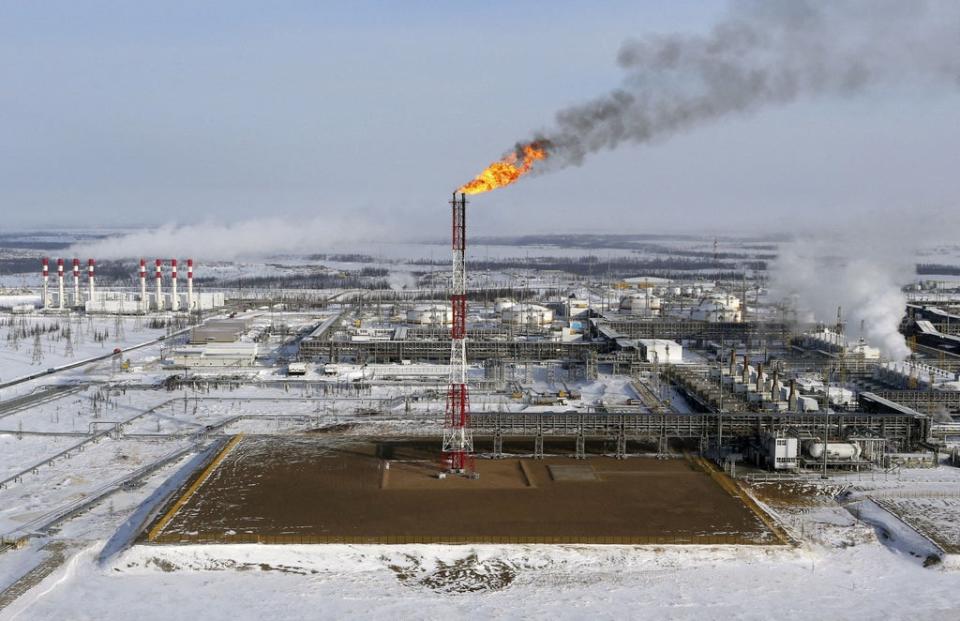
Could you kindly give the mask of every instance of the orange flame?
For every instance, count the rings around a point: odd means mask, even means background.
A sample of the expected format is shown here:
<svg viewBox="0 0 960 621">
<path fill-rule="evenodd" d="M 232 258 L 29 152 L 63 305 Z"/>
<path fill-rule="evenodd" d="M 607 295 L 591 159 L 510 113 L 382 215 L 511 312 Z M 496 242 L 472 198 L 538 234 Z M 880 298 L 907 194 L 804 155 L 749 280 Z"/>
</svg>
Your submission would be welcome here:
<svg viewBox="0 0 960 621">
<path fill-rule="evenodd" d="M 535 161 L 546 159 L 548 155 L 545 143 L 540 142 L 534 142 L 520 146 L 500 160 L 491 164 L 471 181 L 458 188 L 457 192 L 468 194 L 477 194 L 493 190 L 513 183 L 532 169 Z"/>
</svg>

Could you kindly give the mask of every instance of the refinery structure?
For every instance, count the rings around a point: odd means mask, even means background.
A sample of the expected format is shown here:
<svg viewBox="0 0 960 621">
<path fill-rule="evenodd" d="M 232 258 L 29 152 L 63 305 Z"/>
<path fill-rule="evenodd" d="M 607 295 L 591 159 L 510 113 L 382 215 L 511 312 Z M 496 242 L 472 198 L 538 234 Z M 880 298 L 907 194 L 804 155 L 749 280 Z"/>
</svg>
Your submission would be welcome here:
<svg viewBox="0 0 960 621">
<path fill-rule="evenodd" d="M 731 0 L 719 3 L 555 3 L 548 8 L 431 3 L 427 6 L 215 3 L 32 3 L 0 8 L 5 58 L 0 186 L 6 226 L 0 233 L 0 621 L 83 619 L 609 619 L 956 619 L 960 606 L 960 222 L 951 156 L 957 147 L 960 3 L 856 0 Z"/>
<path fill-rule="evenodd" d="M 399 260 L 358 253 L 290 257 L 257 264 L 205 263 L 203 281 L 196 261 L 129 259 L 103 261 L 40 257 L 0 294 L 0 322 L 12 360 L 0 390 L 0 435 L 14 443 L 0 483 L 0 534 L 6 550 L 43 550 L 64 529 L 93 528 L 106 540 L 104 559 L 141 552 L 162 556 L 199 544 L 503 545 L 724 546 L 796 551 L 812 544 L 807 529 L 826 536 L 804 502 L 827 503 L 832 536 L 846 537 L 845 516 L 882 506 L 886 525 L 918 532 L 915 548 L 949 566 L 960 547 L 950 528 L 950 494 L 960 480 L 960 285 L 922 279 L 897 289 L 904 302 L 890 333 L 908 352 L 892 355 L 854 308 L 838 307 L 830 318 L 805 316 L 792 299 L 774 295 L 766 263 L 780 251 L 779 242 L 704 237 L 592 239 L 605 264 L 588 254 L 528 256 L 530 247 L 499 244 L 495 260 L 467 240 L 468 206 L 483 208 L 460 190 L 449 201 L 449 260 L 433 261 L 419 244 Z M 123 528 L 101 512 L 129 497 Z M 40 565 L 9 588 L 24 589 L 46 574 Z M 21 495 L 30 494 L 44 511 L 18 510 Z"/>
<path fill-rule="evenodd" d="M 86 284 L 81 282 L 81 260 L 72 258 L 72 282 L 67 285 L 66 258 L 56 258 L 56 285 L 50 283 L 50 259 L 42 258 L 37 298 L 6 305 L 11 316 L 21 320 L 88 317 L 121 325 L 123 316 L 163 322 L 168 338 L 158 366 L 165 385 L 194 390 L 218 385 L 295 387 L 309 394 L 345 384 L 358 392 L 383 390 L 401 395 L 406 415 L 416 421 L 416 436 L 437 434 L 436 474 L 481 480 L 484 462 L 518 455 L 537 460 L 554 453 L 579 459 L 607 455 L 620 459 L 647 453 L 663 457 L 697 453 L 725 472 L 747 468 L 815 475 L 890 468 L 899 463 L 932 462 L 949 453 L 955 430 L 951 417 L 960 414 L 960 356 L 956 344 L 960 316 L 921 291 L 912 294 L 899 328 L 912 349 L 907 359 L 891 359 L 862 338 L 851 339 L 840 308 L 835 322 L 805 323 L 769 296 L 762 275 L 740 275 L 733 279 L 621 273 L 593 279 L 572 274 L 543 277 L 533 269 L 522 275 L 523 285 L 503 280 L 492 286 L 467 269 L 467 194 L 455 193 L 451 202 L 452 269 L 423 273 L 420 288 L 384 289 L 234 288 L 227 280 L 195 288 L 193 259 L 186 259 L 185 286 L 179 286 L 178 259 L 152 261 L 152 285 L 148 285 L 148 260 L 140 259 L 129 278 L 97 285 L 95 259 L 86 261 Z M 364 407 L 372 414 L 391 416 L 373 397 Z M 703 242 L 719 266 L 717 240 Z"/>
</svg>

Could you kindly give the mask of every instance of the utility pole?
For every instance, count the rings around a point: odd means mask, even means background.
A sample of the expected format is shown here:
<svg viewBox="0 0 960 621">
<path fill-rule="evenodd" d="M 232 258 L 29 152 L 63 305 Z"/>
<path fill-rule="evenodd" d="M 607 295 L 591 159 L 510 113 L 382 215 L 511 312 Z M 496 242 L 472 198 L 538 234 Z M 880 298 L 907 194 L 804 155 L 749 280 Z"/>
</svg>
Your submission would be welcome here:
<svg viewBox="0 0 960 621">
<path fill-rule="evenodd" d="M 827 450 L 828 444 L 829 422 L 829 412 L 825 410 L 824 421 L 823 455 L 822 470 L 821 479 L 828 479 L 827 470 Z"/>
</svg>

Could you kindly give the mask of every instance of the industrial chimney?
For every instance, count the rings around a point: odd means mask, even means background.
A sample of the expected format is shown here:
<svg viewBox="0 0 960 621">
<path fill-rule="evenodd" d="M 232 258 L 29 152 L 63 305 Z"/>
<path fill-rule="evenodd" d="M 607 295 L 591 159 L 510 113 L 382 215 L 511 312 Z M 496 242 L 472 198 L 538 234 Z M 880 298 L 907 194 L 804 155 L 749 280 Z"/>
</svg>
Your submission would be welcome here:
<svg viewBox="0 0 960 621">
<path fill-rule="evenodd" d="M 162 297 L 162 263 L 161 259 L 155 259 L 155 273 L 156 295 L 156 311 L 162 311 L 164 305 Z"/>
<path fill-rule="evenodd" d="M 796 388 L 796 380 L 791 378 L 790 383 L 790 387 L 788 399 L 788 406 L 790 411 L 798 411 L 798 398 Z"/>
<path fill-rule="evenodd" d="M 64 260 L 58 257 L 57 261 L 58 283 L 58 307 L 60 310 L 64 310 Z"/>
<path fill-rule="evenodd" d="M 146 291 L 146 274 L 145 259 L 141 258 L 139 266 L 140 298 L 140 305 L 143 312 L 147 312 L 149 308 Z"/>
<path fill-rule="evenodd" d="M 74 291 L 73 304 L 75 308 L 80 306 L 80 262 L 78 258 L 74 258 L 72 262 L 73 269 Z"/>
<path fill-rule="evenodd" d="M 742 380 L 745 385 L 749 380 L 749 370 L 748 355 L 744 354 L 743 358 L 742 369 Z"/>
<path fill-rule="evenodd" d="M 192 312 L 194 307 L 193 296 L 193 259 L 188 257 L 187 262 L 187 300 L 188 312 Z"/>
<path fill-rule="evenodd" d="M 92 306 L 94 302 L 95 288 L 95 260 L 91 258 L 88 261 L 88 289 L 89 301 Z"/>
<path fill-rule="evenodd" d="M 42 308 L 47 309 L 49 301 L 48 296 L 48 277 L 49 261 L 47 257 L 43 257 L 41 261 L 42 265 Z"/>
<path fill-rule="evenodd" d="M 177 259 L 170 259 L 171 269 L 171 310 L 175 312 L 179 310 L 179 304 L 177 287 L 178 285 Z"/>
</svg>

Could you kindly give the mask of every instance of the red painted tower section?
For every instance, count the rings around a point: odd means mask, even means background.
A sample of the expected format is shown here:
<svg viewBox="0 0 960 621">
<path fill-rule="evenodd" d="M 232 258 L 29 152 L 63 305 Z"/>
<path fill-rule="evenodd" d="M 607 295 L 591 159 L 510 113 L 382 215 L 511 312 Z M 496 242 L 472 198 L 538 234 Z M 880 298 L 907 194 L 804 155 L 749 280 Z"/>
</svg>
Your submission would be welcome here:
<svg viewBox="0 0 960 621">
<path fill-rule="evenodd" d="M 470 409 L 467 382 L 466 354 L 467 312 L 465 256 L 466 242 L 466 194 L 454 194 L 450 203 L 452 208 L 452 228 L 451 343 L 450 376 L 446 405 L 442 450 L 444 467 L 449 471 L 464 474 L 472 472 L 473 439 L 469 424 Z"/>
</svg>

